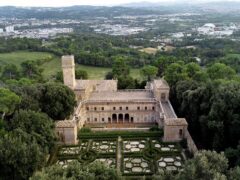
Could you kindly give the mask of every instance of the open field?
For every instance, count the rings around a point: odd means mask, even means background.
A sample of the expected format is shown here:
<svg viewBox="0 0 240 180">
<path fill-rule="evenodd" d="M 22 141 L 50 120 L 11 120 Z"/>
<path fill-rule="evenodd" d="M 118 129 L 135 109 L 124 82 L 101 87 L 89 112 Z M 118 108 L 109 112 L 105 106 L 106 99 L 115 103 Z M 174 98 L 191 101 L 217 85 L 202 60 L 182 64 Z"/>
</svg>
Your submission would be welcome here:
<svg viewBox="0 0 240 180">
<path fill-rule="evenodd" d="M 225 56 L 227 57 L 240 58 L 240 54 L 230 54 L 230 53 Z"/>
<path fill-rule="evenodd" d="M 61 71 L 61 63 L 60 58 L 53 55 L 49 53 L 41 52 L 36 52 L 16 51 L 18 52 L 6 53 L 1 53 L 0 56 L 0 65 L 1 67 L 7 64 L 11 63 L 16 65 L 20 68 L 21 63 L 28 60 L 33 60 L 35 61 L 47 58 L 48 57 L 53 57 L 53 59 L 49 62 L 47 62 L 40 66 L 43 70 L 43 76 L 48 79 L 49 78 L 54 75 L 59 71 Z M 89 79 L 104 79 L 105 76 L 107 72 L 111 71 L 111 68 L 97 67 L 82 65 L 78 65 L 77 63 L 76 67 L 77 69 L 81 69 L 87 71 L 89 76 Z M 139 69 L 131 69 L 131 75 L 132 77 L 140 79 L 141 78 Z"/>
<path fill-rule="evenodd" d="M 43 68 L 43 76 L 46 78 L 50 78 L 51 76 L 56 74 L 56 72 L 60 70 L 60 62 L 59 58 L 56 57 L 49 53 L 41 52 L 32 52 L 20 51 L 16 51 L 18 52 L 5 53 L 1 53 L 0 56 L 0 65 L 1 67 L 7 64 L 14 64 L 18 67 L 20 68 L 22 62 L 23 63 L 25 61 L 31 60 L 35 61 L 43 59 L 50 57 L 54 57 L 53 58 L 50 62 L 45 63 L 39 67 Z"/>
<path fill-rule="evenodd" d="M 139 51 L 144 52 L 148 54 L 156 54 L 158 50 L 157 48 L 153 48 L 149 47 L 150 48 L 144 48 L 139 50 Z"/>
<path fill-rule="evenodd" d="M 18 52 L 5 53 L 1 53 L 0 56 L 0 66 L 5 65 L 9 63 L 16 64 L 14 65 L 20 66 L 22 62 L 29 60 L 34 60 L 34 61 L 46 58 L 53 55 L 49 54 L 51 53 L 37 52 L 32 52 L 20 51 L 16 51 Z"/>
</svg>

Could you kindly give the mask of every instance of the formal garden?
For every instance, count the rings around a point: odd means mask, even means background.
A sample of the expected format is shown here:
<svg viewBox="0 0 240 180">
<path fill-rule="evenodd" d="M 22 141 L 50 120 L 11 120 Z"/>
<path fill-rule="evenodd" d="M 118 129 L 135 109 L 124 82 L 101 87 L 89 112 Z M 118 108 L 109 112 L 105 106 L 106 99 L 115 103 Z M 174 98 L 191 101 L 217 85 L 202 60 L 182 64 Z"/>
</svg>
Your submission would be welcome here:
<svg viewBox="0 0 240 180">
<path fill-rule="evenodd" d="M 69 162 L 78 161 L 84 165 L 98 161 L 105 163 L 108 167 L 116 168 L 124 176 L 139 176 L 156 174 L 163 170 L 176 171 L 181 170 L 184 161 L 182 149 L 179 143 L 165 143 L 161 141 L 162 131 L 155 131 L 153 132 L 150 131 L 146 132 L 97 132 L 79 133 L 79 145 L 66 145 L 58 146 L 49 159 L 49 165 L 56 163 L 66 167 Z"/>
</svg>

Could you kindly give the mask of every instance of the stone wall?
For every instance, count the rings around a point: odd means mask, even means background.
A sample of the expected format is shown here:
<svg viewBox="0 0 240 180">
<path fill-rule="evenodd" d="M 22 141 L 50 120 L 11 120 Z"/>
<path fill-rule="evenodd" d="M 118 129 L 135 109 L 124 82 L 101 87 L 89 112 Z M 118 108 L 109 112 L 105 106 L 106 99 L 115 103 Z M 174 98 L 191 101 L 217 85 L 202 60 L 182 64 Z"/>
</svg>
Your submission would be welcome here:
<svg viewBox="0 0 240 180">
<path fill-rule="evenodd" d="M 185 138 L 187 130 L 187 127 L 188 125 L 185 119 L 183 118 L 173 118 L 171 119 L 164 119 L 164 136 L 163 140 L 166 142 L 173 142 L 180 141 Z"/>
<path fill-rule="evenodd" d="M 71 145 L 72 144 L 76 144 L 78 143 L 77 136 L 77 126 L 73 126 L 75 127 L 57 127 L 56 130 L 55 130 L 59 138 L 60 142 L 62 142 L 62 143 Z"/>
<path fill-rule="evenodd" d="M 189 151 L 194 154 L 198 151 L 197 147 L 194 142 L 188 130 L 187 130 L 185 135 L 185 139 L 186 138 Z"/>
</svg>

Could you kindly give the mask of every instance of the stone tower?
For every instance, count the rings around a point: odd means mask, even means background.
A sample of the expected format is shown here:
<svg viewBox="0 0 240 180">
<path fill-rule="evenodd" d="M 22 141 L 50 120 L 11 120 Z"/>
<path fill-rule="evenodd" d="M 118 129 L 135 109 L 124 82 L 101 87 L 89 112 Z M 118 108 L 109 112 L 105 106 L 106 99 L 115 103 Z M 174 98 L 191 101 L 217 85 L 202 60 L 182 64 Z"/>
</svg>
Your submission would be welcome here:
<svg viewBox="0 0 240 180">
<path fill-rule="evenodd" d="M 75 78 L 75 68 L 74 57 L 73 55 L 69 55 L 67 56 L 62 56 L 62 64 L 63 76 L 64 84 L 70 88 L 73 89 L 75 88 L 76 81 Z"/>
</svg>

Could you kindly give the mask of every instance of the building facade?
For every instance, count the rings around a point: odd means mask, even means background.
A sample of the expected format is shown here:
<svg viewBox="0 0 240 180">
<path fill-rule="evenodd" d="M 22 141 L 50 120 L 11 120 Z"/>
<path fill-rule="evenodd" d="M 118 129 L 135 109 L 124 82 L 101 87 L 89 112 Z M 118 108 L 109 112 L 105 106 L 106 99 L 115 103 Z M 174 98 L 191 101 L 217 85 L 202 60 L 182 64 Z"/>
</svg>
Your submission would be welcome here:
<svg viewBox="0 0 240 180">
<path fill-rule="evenodd" d="M 164 79 L 158 79 L 147 83 L 145 89 L 137 90 L 139 89 L 129 90 L 117 90 L 117 80 L 75 80 L 75 71 L 74 56 L 62 56 L 62 64 L 64 84 L 70 88 L 75 92 L 78 104 L 72 118 L 69 120 L 63 120 L 56 123 L 56 130 L 63 143 L 70 144 L 77 143 L 76 134 L 77 133 L 76 129 L 79 129 L 85 126 L 93 128 L 115 128 L 117 129 L 122 128 L 126 129 L 131 128 L 151 127 L 157 125 L 164 130 L 164 141 L 179 141 L 184 138 L 187 130 L 187 121 L 183 118 L 177 118 L 169 100 L 169 91 L 170 89 L 167 83 Z M 71 126 L 72 133 L 68 132 Z M 64 125 L 66 125 L 66 131 L 64 131 Z"/>
</svg>

